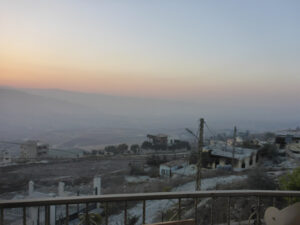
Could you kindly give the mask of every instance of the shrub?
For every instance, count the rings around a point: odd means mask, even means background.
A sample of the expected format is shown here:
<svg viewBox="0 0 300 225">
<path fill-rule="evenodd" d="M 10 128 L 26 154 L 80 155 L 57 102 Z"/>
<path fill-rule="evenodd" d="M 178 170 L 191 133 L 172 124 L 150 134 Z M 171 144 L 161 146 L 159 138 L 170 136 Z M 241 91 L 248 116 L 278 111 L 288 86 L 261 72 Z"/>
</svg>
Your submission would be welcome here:
<svg viewBox="0 0 300 225">
<path fill-rule="evenodd" d="M 288 190 L 299 191 L 300 189 L 300 166 L 292 171 L 292 173 L 289 173 L 283 176 L 279 179 L 279 185 L 281 190 Z M 300 199 L 298 198 L 290 198 L 288 199 L 289 203 L 292 203 L 300 201 Z"/>
<path fill-rule="evenodd" d="M 261 168 L 257 168 L 249 172 L 247 180 L 247 185 L 249 189 L 264 190 L 272 190 L 276 189 L 276 184 L 272 178 L 268 176 L 266 172 L 264 172 Z"/>
<path fill-rule="evenodd" d="M 260 150 L 260 155 L 267 158 L 271 159 L 275 159 L 278 155 L 278 150 L 276 146 L 277 145 L 271 144 L 265 144 Z"/>
<path fill-rule="evenodd" d="M 141 148 L 146 149 L 151 149 L 152 147 L 152 143 L 148 141 L 144 141 L 141 146 Z"/>
<path fill-rule="evenodd" d="M 294 169 L 292 173 L 287 174 L 281 177 L 279 180 L 280 189 L 285 190 L 300 190 L 300 167 Z"/>
</svg>

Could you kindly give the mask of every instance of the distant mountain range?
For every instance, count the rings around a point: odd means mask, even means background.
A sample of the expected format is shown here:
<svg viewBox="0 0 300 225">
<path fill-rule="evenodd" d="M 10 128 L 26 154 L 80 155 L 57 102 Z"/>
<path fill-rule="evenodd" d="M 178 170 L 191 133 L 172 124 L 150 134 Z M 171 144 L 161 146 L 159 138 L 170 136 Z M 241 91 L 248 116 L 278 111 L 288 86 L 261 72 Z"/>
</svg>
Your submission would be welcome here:
<svg viewBox="0 0 300 225">
<path fill-rule="evenodd" d="M 188 108 L 184 108 L 178 111 L 177 102 L 166 101 L 160 100 L 110 96 L 98 94 L 91 94 L 58 90 L 17 89 L 7 88 L 0 88 L 0 139 L 11 140 L 23 138 L 40 138 L 52 141 L 57 144 L 63 144 L 68 146 L 75 145 L 81 142 L 93 144 L 101 144 L 107 142 L 115 143 L 117 138 L 121 141 L 125 141 L 126 133 L 130 136 L 142 136 L 139 134 L 147 131 L 164 129 L 166 127 L 172 129 L 179 125 L 178 121 L 174 124 L 174 118 L 179 118 Z"/>
<path fill-rule="evenodd" d="M 142 140 L 148 133 L 163 132 L 173 135 L 184 135 L 184 127 L 197 129 L 197 122 L 200 117 L 204 117 L 215 130 L 230 129 L 236 124 L 240 129 L 259 130 L 294 128 L 299 124 L 300 107 L 296 105 L 290 109 L 286 107 L 269 107 L 268 104 L 257 107 L 248 103 L 236 105 L 226 102 L 218 103 L 214 102 L 198 103 L 145 98 L 112 96 L 102 94 L 77 92 L 54 89 L 18 89 L 6 87 L 0 87 L 0 140 L 11 140 L 35 138 L 58 145 L 66 146 L 91 145 L 97 145 L 122 142 L 136 142 Z"/>
</svg>

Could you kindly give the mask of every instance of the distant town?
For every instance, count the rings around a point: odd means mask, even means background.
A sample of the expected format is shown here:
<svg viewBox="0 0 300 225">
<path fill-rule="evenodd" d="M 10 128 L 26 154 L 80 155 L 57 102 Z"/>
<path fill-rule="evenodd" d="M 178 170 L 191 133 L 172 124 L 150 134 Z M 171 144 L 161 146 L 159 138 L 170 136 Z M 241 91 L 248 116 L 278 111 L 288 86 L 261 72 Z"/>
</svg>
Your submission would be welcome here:
<svg viewBox="0 0 300 225">
<path fill-rule="evenodd" d="M 174 190 L 194 190 L 199 157 L 197 136 L 186 140 L 180 140 L 172 137 L 167 134 L 146 134 L 143 142 L 129 145 L 124 143 L 86 150 L 82 149 L 57 149 L 46 143 L 36 140 L 30 140 L 19 142 L 1 141 L 0 167 L 1 173 L 6 175 L 0 177 L 0 199 L 19 199 L 64 196 L 78 196 L 120 193 L 158 192 L 164 192 Z M 248 181 L 268 174 L 274 181 L 287 170 L 300 166 L 300 128 L 274 132 L 254 133 L 232 129 L 232 133 L 215 133 L 204 139 L 201 158 L 202 168 L 202 189 L 215 189 L 233 187 L 244 185 L 249 189 L 249 182 L 253 185 L 273 185 L 257 181 Z M 60 224 L 64 219 L 63 209 L 59 206 L 51 206 L 51 224 Z M 77 224 L 80 218 L 79 214 L 85 210 L 84 206 L 75 206 L 70 208 L 71 224 Z M 22 218 L 22 211 L 13 208 L 6 220 L 17 224 Z M 29 219 L 35 225 L 44 220 L 38 209 L 34 208 L 30 210 Z M 122 214 L 116 207 L 112 212 L 112 219 L 117 220 Z M 90 210 L 104 214 L 103 208 L 92 204 Z M 157 212 L 153 212 L 153 222 L 158 215 Z M 137 221 L 141 220 L 132 213 L 133 218 Z M 14 148 L 13 155 L 8 149 Z M 252 176 L 254 170 L 256 174 Z"/>
</svg>

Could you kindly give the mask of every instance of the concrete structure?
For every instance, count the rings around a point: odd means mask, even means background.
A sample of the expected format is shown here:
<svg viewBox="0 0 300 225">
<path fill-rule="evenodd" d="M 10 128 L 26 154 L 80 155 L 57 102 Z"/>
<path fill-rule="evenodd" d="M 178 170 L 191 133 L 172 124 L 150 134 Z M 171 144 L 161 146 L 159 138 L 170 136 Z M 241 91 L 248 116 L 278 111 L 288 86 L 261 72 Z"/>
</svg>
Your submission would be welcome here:
<svg viewBox="0 0 300 225">
<path fill-rule="evenodd" d="M 43 157 L 47 156 L 49 148 L 49 146 L 38 141 L 28 140 L 30 141 L 27 141 L 21 145 L 21 153 L 20 158 L 26 160 L 39 158 L 37 157 Z"/>
<path fill-rule="evenodd" d="M 275 138 L 275 142 L 278 146 L 279 148 L 283 149 L 287 146 L 286 145 L 294 143 L 300 143 L 300 130 L 296 129 L 297 130 L 288 130 L 282 131 L 277 133 Z"/>
<path fill-rule="evenodd" d="M 258 161 L 258 150 L 254 149 L 241 148 L 237 147 L 236 147 L 232 166 L 232 154 L 233 148 L 229 146 L 214 146 L 210 147 L 210 146 L 205 149 L 209 152 L 210 160 L 209 167 L 213 169 L 222 167 L 227 168 L 229 164 L 230 165 L 234 168 L 239 169 L 245 169 L 256 166 L 256 164 Z"/>
<path fill-rule="evenodd" d="M 59 182 L 58 187 L 58 196 L 64 196 L 65 194 L 64 189 L 65 183 L 63 182 Z"/>
<path fill-rule="evenodd" d="M 0 166 L 6 166 L 12 163 L 12 158 L 8 151 L 2 151 L 1 155 L 0 156 Z"/>
<path fill-rule="evenodd" d="M 172 177 L 173 174 L 176 173 L 176 170 L 180 169 L 187 166 L 189 164 L 186 161 L 182 160 L 174 160 L 176 161 L 171 161 L 160 165 L 159 172 L 160 176 L 163 177 Z"/>
<path fill-rule="evenodd" d="M 239 145 L 243 143 L 243 139 L 242 138 L 238 136 L 237 138 L 236 136 L 236 145 Z M 231 139 L 227 139 L 227 145 L 229 146 L 233 146 L 234 140 L 235 139 L 229 138 Z"/>
<path fill-rule="evenodd" d="M 101 195 L 101 176 L 95 176 L 93 180 L 93 194 L 96 195 Z M 97 208 L 100 208 L 100 203 L 97 203 Z"/>
<path fill-rule="evenodd" d="M 93 180 L 93 191 L 94 195 L 101 195 L 101 176 L 95 176 Z"/>
<path fill-rule="evenodd" d="M 153 135 L 148 134 L 147 137 L 152 143 L 152 144 L 157 145 L 163 145 L 167 146 L 168 144 L 168 135 L 163 134 Z"/>
</svg>

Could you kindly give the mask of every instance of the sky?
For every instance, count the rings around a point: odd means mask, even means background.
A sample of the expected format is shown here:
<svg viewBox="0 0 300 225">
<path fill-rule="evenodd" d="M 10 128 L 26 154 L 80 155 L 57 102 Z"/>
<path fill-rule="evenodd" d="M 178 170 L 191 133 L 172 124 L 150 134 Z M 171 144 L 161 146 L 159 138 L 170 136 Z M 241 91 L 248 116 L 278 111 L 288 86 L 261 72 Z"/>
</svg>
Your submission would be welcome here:
<svg viewBox="0 0 300 225">
<path fill-rule="evenodd" d="M 237 0 L 212 1 L 154 0 L 121 1 L 71 0 L 34 1 L 28 0 L 0 0 L 0 85 L 25 88 L 51 88 L 118 95 L 197 101 L 201 99 L 211 99 L 218 102 L 226 100 L 241 102 L 288 102 L 292 105 L 300 94 L 300 13 L 300 1 L 254 0 L 243 1 Z"/>
</svg>

